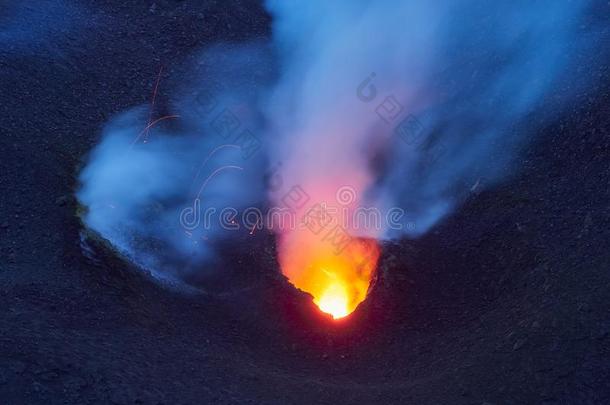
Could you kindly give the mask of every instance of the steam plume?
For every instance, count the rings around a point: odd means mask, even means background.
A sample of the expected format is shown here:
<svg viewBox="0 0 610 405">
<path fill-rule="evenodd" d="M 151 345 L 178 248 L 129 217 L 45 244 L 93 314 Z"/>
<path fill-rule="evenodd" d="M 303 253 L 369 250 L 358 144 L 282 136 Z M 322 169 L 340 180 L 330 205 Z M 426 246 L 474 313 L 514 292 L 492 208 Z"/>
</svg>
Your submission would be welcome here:
<svg viewBox="0 0 610 405">
<path fill-rule="evenodd" d="M 404 2 L 382 1 L 327 2 L 322 0 L 286 2 L 271 0 L 266 2 L 273 15 L 276 41 L 282 55 L 283 75 L 275 90 L 271 114 L 276 141 L 273 155 L 276 159 L 289 160 L 282 171 L 287 182 L 307 185 L 307 190 L 316 190 L 315 184 L 332 184 L 329 190 L 321 190 L 316 200 L 333 200 L 333 191 L 344 184 L 353 185 L 366 203 L 382 208 L 401 207 L 416 225 L 381 229 L 381 237 L 419 236 L 455 209 L 468 187 L 494 184 L 517 169 L 510 164 L 517 151 L 536 136 L 536 122 L 560 113 L 565 102 L 588 81 L 574 69 L 577 57 L 588 54 L 595 43 L 595 32 L 587 32 L 581 27 L 590 2 L 544 1 L 529 2 L 431 1 Z M 567 79 L 572 83 L 570 94 L 562 85 Z M 376 229 L 363 232 L 376 237 Z"/>
<path fill-rule="evenodd" d="M 185 273 L 196 271 L 215 257 L 214 241 L 231 236 L 216 227 L 207 230 L 193 229 L 187 239 L 177 220 L 193 202 L 192 181 L 203 159 L 212 154 L 209 167 L 240 166 L 243 170 L 226 170 L 206 187 L 206 206 L 240 208 L 265 204 L 282 205 L 291 186 L 299 186 L 312 202 L 338 202 L 337 191 L 348 185 L 354 193 L 349 209 L 361 205 L 378 207 L 383 213 L 399 206 L 416 226 L 389 226 L 385 220 L 380 227 L 358 228 L 348 221 L 342 224 L 350 234 L 380 239 L 421 236 L 460 205 L 460 195 L 471 188 L 491 185 L 518 171 L 513 163 L 518 151 L 536 136 L 538 121 L 556 116 L 576 92 L 591 83 L 588 77 L 575 75 L 578 59 L 595 51 L 596 31 L 581 28 L 591 2 L 543 0 L 539 1 L 381 1 L 270 0 L 265 3 L 274 20 L 273 44 L 250 43 L 242 47 L 220 46 L 208 50 L 199 60 L 204 69 L 199 76 L 184 78 L 185 87 L 176 90 L 175 112 L 180 115 L 180 130 L 157 130 L 148 145 L 129 146 L 140 130 L 146 114 L 137 108 L 110 122 L 81 177 L 80 202 L 89 208 L 84 222 L 141 265 L 163 277 L 182 279 Z M 259 148 L 253 158 L 244 160 L 243 145 L 214 152 L 219 145 L 237 143 L 240 135 L 230 135 L 219 142 L 217 127 L 201 114 L 227 104 L 235 106 L 240 125 L 255 134 Z M 302 229 L 277 230 L 281 249 L 293 253 L 300 243 L 317 243 Z M 270 166 L 281 176 L 283 187 L 265 191 L 262 178 Z M 209 100 L 184 89 L 194 87 L 214 96 Z M 223 89 L 210 91 L 210 83 L 224 83 Z M 559 85 L 570 79 L 570 91 Z M 199 243 L 204 235 L 212 244 Z"/>
</svg>

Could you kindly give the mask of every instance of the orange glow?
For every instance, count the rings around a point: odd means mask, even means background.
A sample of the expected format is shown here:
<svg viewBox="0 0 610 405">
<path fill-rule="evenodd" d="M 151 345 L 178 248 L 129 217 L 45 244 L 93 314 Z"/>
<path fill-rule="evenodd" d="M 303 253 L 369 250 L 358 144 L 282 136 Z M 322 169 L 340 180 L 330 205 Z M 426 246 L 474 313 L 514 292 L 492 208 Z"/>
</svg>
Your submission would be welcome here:
<svg viewBox="0 0 610 405">
<path fill-rule="evenodd" d="M 349 297 L 348 296 L 345 287 L 340 283 L 336 283 L 330 285 L 322 294 L 318 300 L 314 301 L 323 312 L 331 314 L 335 319 L 343 317 L 350 313 L 348 306 Z"/>
<path fill-rule="evenodd" d="M 282 235 L 279 241 L 279 258 L 283 273 L 287 276 L 290 282 L 298 288 L 312 295 L 314 303 L 319 307 L 321 311 L 330 314 L 335 320 L 351 314 L 361 302 L 365 300 L 376 266 L 379 255 L 379 249 L 377 243 L 373 240 L 346 236 L 350 242 L 341 245 L 342 249 L 320 235 L 313 234 L 307 228 Z"/>
</svg>

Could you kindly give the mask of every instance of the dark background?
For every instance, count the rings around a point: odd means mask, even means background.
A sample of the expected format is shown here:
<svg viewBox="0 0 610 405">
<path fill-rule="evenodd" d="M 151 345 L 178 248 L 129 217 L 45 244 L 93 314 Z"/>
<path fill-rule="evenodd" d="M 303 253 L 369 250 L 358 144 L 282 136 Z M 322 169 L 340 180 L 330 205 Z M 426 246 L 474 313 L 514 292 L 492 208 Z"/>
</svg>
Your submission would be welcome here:
<svg viewBox="0 0 610 405">
<path fill-rule="evenodd" d="M 336 324 L 321 316 L 304 295 L 293 290 L 277 272 L 272 243 L 235 257 L 235 266 L 249 268 L 250 288 L 209 295 L 187 295 L 162 289 L 96 244 L 88 254 L 83 249 L 74 193 L 78 170 L 90 149 L 98 142 L 102 125 L 115 114 L 136 105 L 149 103 L 160 65 L 168 67 L 161 79 L 159 102 L 162 106 L 171 89 L 163 86 L 174 68 L 206 44 L 270 36 L 270 19 L 257 1 L 168 1 L 149 2 L 82 1 L 64 17 L 78 21 L 79 31 L 57 28 L 25 44 L 0 42 L 0 385 L 0 404 L 34 403 L 402 403 L 433 404 L 568 403 L 601 404 L 610 402 L 610 281 L 609 143 L 610 116 L 607 63 L 591 74 L 600 77 L 596 91 L 580 94 L 559 120 L 545 123 L 534 144 L 521 155 L 512 181 L 467 198 L 462 210 L 422 239 L 385 246 L 379 274 L 370 298 L 348 319 Z M 0 22 L 45 25 L 36 5 L 27 5 L 25 13 L 9 16 L 0 0 Z M 600 12 L 610 14 L 610 5 L 600 3 Z"/>
</svg>

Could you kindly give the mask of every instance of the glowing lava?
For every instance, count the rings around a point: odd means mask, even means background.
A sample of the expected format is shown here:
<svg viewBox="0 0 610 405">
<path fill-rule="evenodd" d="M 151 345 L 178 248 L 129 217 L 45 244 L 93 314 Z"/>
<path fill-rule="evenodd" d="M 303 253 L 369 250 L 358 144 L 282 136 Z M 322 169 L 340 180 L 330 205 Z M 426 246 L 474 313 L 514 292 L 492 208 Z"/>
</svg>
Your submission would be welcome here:
<svg viewBox="0 0 610 405">
<path fill-rule="evenodd" d="M 312 295 L 315 304 L 324 312 L 329 314 L 335 319 L 344 317 L 352 313 L 361 302 L 365 300 L 376 266 L 379 255 L 379 249 L 377 244 L 374 240 L 349 237 L 343 240 L 343 244 L 338 246 L 325 239 L 306 230 L 284 234 L 280 239 L 279 258 L 283 273 L 287 276 L 290 282 L 298 288 Z"/>
<path fill-rule="evenodd" d="M 318 300 L 314 301 L 322 311 L 331 314 L 335 319 L 343 317 L 349 314 L 350 312 L 348 305 L 349 298 L 345 287 L 341 283 L 336 283 L 329 286 Z"/>
</svg>

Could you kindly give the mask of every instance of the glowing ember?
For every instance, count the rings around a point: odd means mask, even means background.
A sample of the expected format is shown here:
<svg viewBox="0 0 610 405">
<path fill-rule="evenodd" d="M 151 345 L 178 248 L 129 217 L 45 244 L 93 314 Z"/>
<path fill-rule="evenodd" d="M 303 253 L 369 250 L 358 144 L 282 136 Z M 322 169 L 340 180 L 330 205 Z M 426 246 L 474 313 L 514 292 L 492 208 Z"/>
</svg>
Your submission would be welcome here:
<svg viewBox="0 0 610 405">
<path fill-rule="evenodd" d="M 343 317 L 349 314 L 348 303 L 349 299 L 345 288 L 341 284 L 337 283 L 329 286 L 319 299 L 314 301 L 322 311 L 331 314 L 335 319 Z"/>
<path fill-rule="evenodd" d="M 344 317 L 352 313 L 361 302 L 365 300 L 372 277 L 374 273 L 379 255 L 379 249 L 375 241 L 349 237 L 349 242 L 341 249 L 307 230 L 284 234 L 280 241 L 279 257 L 283 272 L 296 287 L 312 295 L 314 302 L 322 311 L 331 315 L 336 319 Z"/>
</svg>

